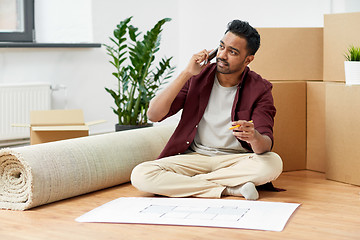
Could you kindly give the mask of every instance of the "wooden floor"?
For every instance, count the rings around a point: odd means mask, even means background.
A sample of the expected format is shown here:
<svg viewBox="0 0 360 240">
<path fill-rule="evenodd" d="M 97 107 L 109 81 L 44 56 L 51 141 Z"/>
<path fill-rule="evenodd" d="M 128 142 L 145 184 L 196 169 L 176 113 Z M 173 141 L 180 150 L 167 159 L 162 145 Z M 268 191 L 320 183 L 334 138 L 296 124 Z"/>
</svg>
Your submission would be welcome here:
<svg viewBox="0 0 360 240">
<path fill-rule="evenodd" d="M 360 239 L 360 187 L 325 180 L 324 174 L 310 171 L 284 172 L 276 182 L 274 186 L 287 189 L 285 192 L 260 192 L 260 201 L 268 201 L 300 203 L 301 205 L 292 216 L 282 232 L 276 232 L 252 230 L 198 227 L 148 225 L 126 224 L 78 223 L 73 219 L 107 202 L 120 197 L 142 197 L 151 195 L 137 191 L 130 184 L 126 184 L 47 205 L 24 211 L 14 211 L 0 210 L 0 240 L 15 239 L 44 239 L 48 240 L 59 239 L 123 239 L 140 240 L 144 239 L 165 240 L 173 240 L 202 239 L 206 240 L 221 239 L 255 239 L 259 240 L 270 239 L 278 240 L 283 239 L 291 240 L 298 239 L 332 239 L 341 240 Z"/>
</svg>

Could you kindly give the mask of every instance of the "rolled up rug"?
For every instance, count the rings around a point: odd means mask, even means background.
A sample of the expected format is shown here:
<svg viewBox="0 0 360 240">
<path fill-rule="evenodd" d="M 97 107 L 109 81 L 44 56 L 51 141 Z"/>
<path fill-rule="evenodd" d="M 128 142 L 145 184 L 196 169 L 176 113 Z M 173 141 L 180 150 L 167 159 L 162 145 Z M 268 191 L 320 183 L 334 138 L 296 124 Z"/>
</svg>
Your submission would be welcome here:
<svg viewBox="0 0 360 240">
<path fill-rule="evenodd" d="M 72 197 L 124 183 L 129 181 L 132 169 L 138 164 L 142 162 L 156 159 L 167 142 L 174 129 L 174 126 L 158 126 L 152 127 L 73 139 L 15 148 L 5 148 L 0 150 L 0 209 L 24 210 L 56 201 Z"/>
</svg>

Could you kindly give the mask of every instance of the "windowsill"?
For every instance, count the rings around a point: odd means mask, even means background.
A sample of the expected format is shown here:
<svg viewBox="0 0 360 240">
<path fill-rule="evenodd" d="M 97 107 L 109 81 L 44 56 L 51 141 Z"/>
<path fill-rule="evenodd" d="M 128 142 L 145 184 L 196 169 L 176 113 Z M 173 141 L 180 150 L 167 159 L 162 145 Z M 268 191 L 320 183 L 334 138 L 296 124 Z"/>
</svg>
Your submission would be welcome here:
<svg viewBox="0 0 360 240">
<path fill-rule="evenodd" d="M 101 43 L 42 43 L 24 42 L 0 42 L 0 48 L 99 48 L 101 47 Z"/>
</svg>

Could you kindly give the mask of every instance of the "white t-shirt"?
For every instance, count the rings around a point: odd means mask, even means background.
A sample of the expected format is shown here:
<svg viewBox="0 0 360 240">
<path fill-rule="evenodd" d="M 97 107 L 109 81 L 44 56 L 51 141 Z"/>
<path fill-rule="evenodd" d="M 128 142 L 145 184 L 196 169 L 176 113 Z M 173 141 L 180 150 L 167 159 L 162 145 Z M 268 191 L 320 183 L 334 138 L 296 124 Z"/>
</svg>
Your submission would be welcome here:
<svg viewBox="0 0 360 240">
<path fill-rule="evenodd" d="M 191 146 L 191 149 L 198 153 L 211 156 L 215 155 L 230 154 L 245 152 L 249 152 L 243 148 L 239 142 L 229 129 L 231 126 L 231 112 L 237 89 L 237 86 L 229 87 L 225 87 L 221 86 L 216 76 L 215 79 L 207 107 L 201 120 L 198 125 L 197 133 Z"/>
</svg>

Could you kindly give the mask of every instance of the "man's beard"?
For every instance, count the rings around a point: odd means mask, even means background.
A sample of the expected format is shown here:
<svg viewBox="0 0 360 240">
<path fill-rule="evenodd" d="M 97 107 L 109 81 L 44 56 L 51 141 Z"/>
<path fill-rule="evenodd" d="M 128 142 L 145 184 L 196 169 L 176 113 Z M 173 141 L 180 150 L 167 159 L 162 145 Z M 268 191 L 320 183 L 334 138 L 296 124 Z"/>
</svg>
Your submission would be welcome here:
<svg viewBox="0 0 360 240">
<path fill-rule="evenodd" d="M 242 67 L 242 64 L 239 68 L 233 69 L 232 70 L 229 64 L 226 60 L 219 58 L 216 59 L 217 67 L 217 71 L 222 74 L 230 74 L 240 71 Z M 224 66 L 219 66 L 219 62 L 222 65 Z"/>
</svg>

